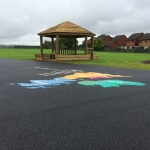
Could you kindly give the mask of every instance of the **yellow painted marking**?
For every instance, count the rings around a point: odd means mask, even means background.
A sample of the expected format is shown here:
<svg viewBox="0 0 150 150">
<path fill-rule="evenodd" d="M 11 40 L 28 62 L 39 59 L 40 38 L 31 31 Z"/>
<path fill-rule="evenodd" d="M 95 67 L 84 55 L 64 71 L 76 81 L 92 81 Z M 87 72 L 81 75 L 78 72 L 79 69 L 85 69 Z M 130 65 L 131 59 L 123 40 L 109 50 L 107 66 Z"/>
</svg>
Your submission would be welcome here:
<svg viewBox="0 0 150 150">
<path fill-rule="evenodd" d="M 71 79 L 75 79 L 88 78 L 92 79 L 101 78 L 106 78 L 121 77 L 130 77 L 132 76 L 128 76 L 116 75 L 106 74 L 94 72 L 77 72 L 72 75 L 67 75 L 61 78 Z"/>
</svg>

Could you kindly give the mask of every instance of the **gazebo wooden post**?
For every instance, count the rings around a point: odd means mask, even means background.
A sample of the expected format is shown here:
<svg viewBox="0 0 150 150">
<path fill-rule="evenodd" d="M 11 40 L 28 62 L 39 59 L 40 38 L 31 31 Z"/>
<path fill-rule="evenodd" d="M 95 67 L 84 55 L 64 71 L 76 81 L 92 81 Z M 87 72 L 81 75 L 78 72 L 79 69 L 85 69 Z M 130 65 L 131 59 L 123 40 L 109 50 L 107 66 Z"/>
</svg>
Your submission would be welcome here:
<svg viewBox="0 0 150 150">
<path fill-rule="evenodd" d="M 52 52 L 54 52 L 54 36 L 53 38 L 52 36 L 51 41 Z"/>
<path fill-rule="evenodd" d="M 76 36 L 74 39 L 75 48 L 74 46 L 75 50 L 75 54 L 77 54 L 76 51 L 77 45 L 76 40 Z"/>
<path fill-rule="evenodd" d="M 57 33 L 56 38 L 56 55 L 60 54 L 59 53 L 59 35 Z"/>
<path fill-rule="evenodd" d="M 85 37 L 85 54 L 88 54 L 88 52 L 87 49 L 88 51 L 87 47 L 88 49 L 87 40 L 87 34 Z"/>
<path fill-rule="evenodd" d="M 40 36 L 40 52 L 43 58 L 43 38 L 44 37 Z"/>
<path fill-rule="evenodd" d="M 94 37 L 92 35 L 91 40 L 91 49 L 92 47 L 91 54 L 91 59 L 93 59 L 93 55 L 94 47 Z"/>
</svg>

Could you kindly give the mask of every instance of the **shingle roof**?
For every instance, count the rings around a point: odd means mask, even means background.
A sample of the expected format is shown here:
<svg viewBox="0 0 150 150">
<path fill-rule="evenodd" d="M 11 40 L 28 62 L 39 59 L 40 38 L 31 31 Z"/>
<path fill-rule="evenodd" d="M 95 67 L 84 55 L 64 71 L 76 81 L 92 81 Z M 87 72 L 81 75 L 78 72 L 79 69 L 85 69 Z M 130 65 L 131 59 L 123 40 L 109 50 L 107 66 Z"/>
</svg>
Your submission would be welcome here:
<svg viewBox="0 0 150 150">
<path fill-rule="evenodd" d="M 51 34 L 49 35 L 59 33 L 78 34 L 86 34 L 84 35 L 88 34 L 94 36 L 95 36 L 95 34 L 75 24 L 71 22 L 68 21 L 64 22 L 63 22 L 57 25 L 43 31 L 37 34 L 40 35 L 44 35 Z"/>
<path fill-rule="evenodd" d="M 117 41 L 112 41 L 112 40 L 108 42 L 104 45 L 106 46 L 110 46 Z"/>
<path fill-rule="evenodd" d="M 144 34 L 139 40 L 141 41 L 142 40 L 150 40 L 150 33 L 148 33 Z"/>
<path fill-rule="evenodd" d="M 97 37 L 96 38 L 96 39 L 101 38 L 103 41 L 106 37 L 110 36 L 111 37 L 110 35 L 101 35 Z"/>
<path fill-rule="evenodd" d="M 105 46 L 110 46 L 114 43 L 118 41 L 121 37 L 126 36 L 124 35 L 118 35 L 115 37 L 110 41 L 105 44 Z"/>
<path fill-rule="evenodd" d="M 135 33 L 133 34 L 127 38 L 127 41 L 134 40 L 135 40 L 142 34 L 144 33 Z"/>
<path fill-rule="evenodd" d="M 103 39 L 102 40 L 106 38 L 106 35 L 101 35 L 97 37 L 97 39 L 99 38 Z"/>
</svg>

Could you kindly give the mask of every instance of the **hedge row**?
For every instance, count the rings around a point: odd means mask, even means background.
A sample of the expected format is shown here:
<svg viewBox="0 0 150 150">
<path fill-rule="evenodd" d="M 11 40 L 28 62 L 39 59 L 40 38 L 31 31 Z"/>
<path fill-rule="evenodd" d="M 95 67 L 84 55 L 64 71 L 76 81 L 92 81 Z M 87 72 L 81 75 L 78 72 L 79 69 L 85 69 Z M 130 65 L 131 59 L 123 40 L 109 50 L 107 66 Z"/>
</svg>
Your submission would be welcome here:
<svg viewBox="0 0 150 150">
<path fill-rule="evenodd" d="M 19 49 L 23 48 L 24 49 L 39 49 L 40 47 L 41 46 L 37 46 L 27 45 L 0 45 L 0 48 L 15 48 Z"/>
<path fill-rule="evenodd" d="M 117 52 L 130 53 L 150 53 L 150 48 L 148 48 L 144 49 L 143 47 L 139 47 L 130 49 L 121 49 L 123 48 L 109 49 L 105 50 L 105 48 L 103 47 L 94 47 L 94 51 L 100 51 L 113 52 Z"/>
<path fill-rule="evenodd" d="M 110 50 L 106 50 L 109 52 L 117 52 L 130 53 L 150 53 L 150 48 L 142 49 L 144 48 L 138 48 L 126 49 L 116 48 L 118 49 Z"/>
</svg>

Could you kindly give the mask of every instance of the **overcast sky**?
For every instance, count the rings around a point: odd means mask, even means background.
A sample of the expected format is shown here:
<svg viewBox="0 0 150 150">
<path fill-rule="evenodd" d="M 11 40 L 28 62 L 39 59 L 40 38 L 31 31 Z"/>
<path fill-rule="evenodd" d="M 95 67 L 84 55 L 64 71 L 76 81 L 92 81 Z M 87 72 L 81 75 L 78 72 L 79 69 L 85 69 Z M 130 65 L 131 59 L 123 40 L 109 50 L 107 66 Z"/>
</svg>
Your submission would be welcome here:
<svg viewBox="0 0 150 150">
<path fill-rule="evenodd" d="M 56 25 L 65 21 L 70 21 L 98 35 L 103 34 L 108 34 L 114 36 L 118 35 L 125 34 L 127 37 L 133 33 L 143 32 L 144 33 L 150 33 L 150 0 L 0 0 L 0 44 L 20 44 L 39 45 L 39 37 L 37 33 L 51 27 Z"/>
</svg>

